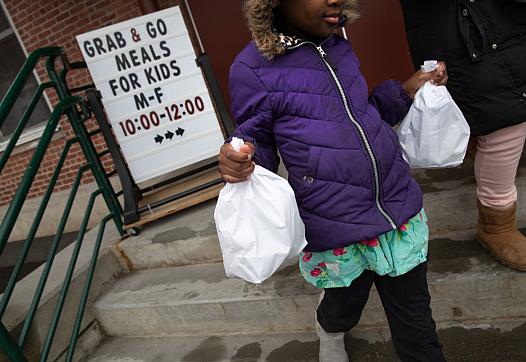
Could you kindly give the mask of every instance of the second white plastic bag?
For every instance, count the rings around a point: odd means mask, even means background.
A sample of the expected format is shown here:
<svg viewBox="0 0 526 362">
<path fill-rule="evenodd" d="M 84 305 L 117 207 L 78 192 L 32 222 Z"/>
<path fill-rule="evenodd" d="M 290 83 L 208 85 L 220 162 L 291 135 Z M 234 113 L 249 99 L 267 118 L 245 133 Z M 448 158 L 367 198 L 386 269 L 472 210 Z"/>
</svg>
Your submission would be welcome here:
<svg viewBox="0 0 526 362">
<path fill-rule="evenodd" d="M 397 131 L 402 149 L 404 158 L 412 168 L 437 168 L 454 167 L 462 164 L 466 153 L 470 135 L 470 129 L 461 111 L 451 97 L 445 86 L 436 86 L 426 82 L 422 88 L 417 92 L 412 106 Z"/>
<path fill-rule="evenodd" d="M 214 216 L 222 253 L 225 271 L 228 276 L 238 277 L 253 283 L 260 283 L 272 275 L 286 260 L 299 254 L 306 245 L 304 224 L 300 217 L 293 190 L 286 180 L 260 166 L 256 166 L 248 181 L 234 184 L 228 184 L 221 190 L 215 210 Z"/>
</svg>

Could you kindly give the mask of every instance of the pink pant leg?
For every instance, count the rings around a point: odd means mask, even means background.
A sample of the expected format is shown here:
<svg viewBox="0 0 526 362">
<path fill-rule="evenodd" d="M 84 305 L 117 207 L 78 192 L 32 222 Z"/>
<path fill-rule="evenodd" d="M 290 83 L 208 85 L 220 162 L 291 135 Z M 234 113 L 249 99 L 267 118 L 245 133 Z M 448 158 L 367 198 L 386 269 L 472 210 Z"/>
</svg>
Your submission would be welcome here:
<svg viewBox="0 0 526 362">
<path fill-rule="evenodd" d="M 474 168 L 477 185 L 477 196 L 482 205 L 489 207 L 500 208 L 504 208 L 510 205 L 517 200 L 517 192 L 515 184 L 516 173 L 526 137 L 526 121 L 518 125 L 505 128 L 484 136 L 477 137 L 477 152 L 475 158 Z"/>
</svg>

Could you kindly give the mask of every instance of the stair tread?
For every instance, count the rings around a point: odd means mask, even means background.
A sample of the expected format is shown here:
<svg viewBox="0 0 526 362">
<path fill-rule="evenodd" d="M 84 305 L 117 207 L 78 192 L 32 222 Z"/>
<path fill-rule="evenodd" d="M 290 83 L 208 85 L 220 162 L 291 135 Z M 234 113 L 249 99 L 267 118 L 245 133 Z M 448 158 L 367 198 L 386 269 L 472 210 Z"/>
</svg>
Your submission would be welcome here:
<svg viewBox="0 0 526 362">
<path fill-rule="evenodd" d="M 185 337 L 173 338 L 114 338 L 108 340 L 98 348 L 96 352 L 89 357 L 88 362 L 167 362 L 186 361 L 213 362 L 232 361 L 236 362 L 249 361 L 282 361 L 312 362 L 317 361 L 318 351 L 318 344 L 316 335 L 311 332 L 300 333 L 260 335 L 230 336 Z"/>
<path fill-rule="evenodd" d="M 142 270 L 130 273 L 119 279 L 110 291 L 96 302 L 98 308 L 109 309 L 123 308 L 145 304 L 155 305 L 166 304 L 175 305 L 189 303 L 194 304 L 224 302 L 240 300 L 263 299 L 318 294 L 319 290 L 306 282 L 300 274 L 296 263 L 289 265 L 261 284 L 252 284 L 236 278 L 226 278 L 222 262 L 184 266 Z M 517 277 L 526 275 L 503 266 L 497 262 L 473 240 L 454 240 L 446 238 L 440 238 L 430 241 L 429 284 L 442 284 L 453 278 L 478 279 L 482 280 L 510 276 Z"/>
<path fill-rule="evenodd" d="M 198 362 L 254 362 L 258 361 L 279 362 L 318 362 L 319 343 L 316 335 L 312 332 L 278 333 L 234 336 L 214 335 L 199 337 L 129 338 L 109 338 L 88 358 L 88 362 Z M 469 328 L 452 327 L 439 329 L 439 334 L 447 360 L 451 362 L 469 362 L 474 361 L 485 362 L 496 361 L 517 362 L 526 360 L 526 344 L 522 343 L 526 335 L 526 325 L 521 322 L 508 323 L 496 326 L 466 326 Z M 386 338 L 353 332 L 351 336 L 346 336 L 346 347 L 350 354 L 350 359 L 354 361 L 371 361 L 394 362 L 399 360 L 396 356 L 388 335 Z"/>
</svg>

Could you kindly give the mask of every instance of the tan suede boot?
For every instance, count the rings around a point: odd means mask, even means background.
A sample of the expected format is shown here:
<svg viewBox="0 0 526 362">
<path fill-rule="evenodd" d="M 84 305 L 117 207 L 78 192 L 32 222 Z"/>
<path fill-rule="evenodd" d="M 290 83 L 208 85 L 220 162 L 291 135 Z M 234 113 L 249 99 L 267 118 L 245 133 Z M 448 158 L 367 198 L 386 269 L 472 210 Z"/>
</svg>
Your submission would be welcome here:
<svg viewBox="0 0 526 362">
<path fill-rule="evenodd" d="M 478 201 L 477 202 L 479 212 L 478 231 L 478 239 L 482 246 L 489 250 L 492 255 L 500 262 L 512 268 L 524 271 L 526 271 L 526 237 L 517 229 L 516 220 L 516 203 L 505 209 L 490 208 L 483 205 Z"/>
</svg>

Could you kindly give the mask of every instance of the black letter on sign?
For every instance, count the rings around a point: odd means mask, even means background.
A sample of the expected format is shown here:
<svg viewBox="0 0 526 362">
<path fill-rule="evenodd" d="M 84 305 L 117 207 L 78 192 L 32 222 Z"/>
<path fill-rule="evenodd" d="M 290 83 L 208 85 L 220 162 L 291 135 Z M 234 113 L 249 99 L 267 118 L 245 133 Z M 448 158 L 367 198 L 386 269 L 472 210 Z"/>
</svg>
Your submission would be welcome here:
<svg viewBox="0 0 526 362">
<path fill-rule="evenodd" d="M 136 53 L 136 50 L 134 49 L 130 51 L 129 50 L 129 54 L 132 62 L 134 66 L 140 66 L 141 64 Z"/>
<path fill-rule="evenodd" d="M 164 57 L 166 57 L 170 56 L 171 52 L 169 47 L 167 45 L 165 40 L 164 40 L 159 43 L 159 47 L 165 52 L 161 55 Z"/>
<path fill-rule="evenodd" d="M 155 50 L 151 44 L 150 43 L 149 48 L 154 60 L 158 60 L 162 58 L 156 54 Z"/>
<path fill-rule="evenodd" d="M 118 48 L 116 44 L 113 41 L 110 35 L 107 34 L 106 37 L 106 42 L 108 47 L 108 51 L 111 52 L 113 50 L 117 50 Z"/>
<path fill-rule="evenodd" d="M 148 67 L 150 68 L 145 68 L 144 71 L 146 78 L 149 84 L 152 84 L 157 82 L 157 81 L 152 75 L 153 67 Z"/>
<path fill-rule="evenodd" d="M 157 37 L 157 33 L 154 27 L 152 22 L 147 22 L 146 25 L 146 29 L 149 36 L 153 39 Z"/>
<path fill-rule="evenodd" d="M 115 55 L 115 61 L 119 72 L 120 71 L 125 70 L 131 67 L 131 66 L 125 53 L 121 53 L 123 54 L 119 54 Z"/>
<path fill-rule="evenodd" d="M 141 93 L 137 95 L 136 93 L 134 96 L 135 103 L 136 105 L 136 109 L 139 110 L 149 107 L 149 104 L 147 98 L 144 94 L 145 93 Z"/>
<path fill-rule="evenodd" d="M 116 79 L 111 79 L 109 82 L 110 87 L 114 96 L 118 95 L 117 94 L 116 89 L 117 91 L 118 87 L 116 84 Z"/>
<path fill-rule="evenodd" d="M 155 95 L 157 99 L 158 103 L 162 103 L 161 99 L 163 95 L 163 93 L 161 91 L 161 87 L 157 87 L 155 88 L 154 89 Z"/>
<path fill-rule="evenodd" d="M 138 78 L 137 74 L 133 73 L 131 73 L 130 72 L 129 77 L 131 84 L 132 88 L 135 89 L 141 88 L 141 86 L 139 82 L 138 83 Z"/>
<path fill-rule="evenodd" d="M 126 46 L 126 42 L 121 32 L 115 32 L 114 35 L 115 35 L 115 39 L 120 49 Z"/>
<path fill-rule="evenodd" d="M 152 61 L 152 58 L 151 60 L 150 56 L 147 51 L 144 47 L 142 47 L 140 48 L 142 59 L 142 63 L 144 64 Z M 150 46 L 151 48 L 151 45 Z"/>
<path fill-rule="evenodd" d="M 158 19 L 157 22 L 157 28 L 159 32 L 159 34 L 164 35 L 168 34 L 167 33 L 167 27 L 165 23 L 162 19 Z"/>
<path fill-rule="evenodd" d="M 89 57 L 93 57 L 95 55 L 95 51 L 90 42 L 88 41 L 84 41 L 84 49 L 86 53 Z"/>
<path fill-rule="evenodd" d="M 176 65 L 177 61 L 176 60 L 172 60 L 171 62 L 170 60 L 170 66 L 174 71 L 173 75 L 175 76 L 179 76 L 181 73 L 181 72 L 180 68 Z"/>
<path fill-rule="evenodd" d="M 103 41 L 99 38 L 95 38 L 93 41 L 94 44 L 97 51 L 99 55 L 102 54 L 106 53 L 106 51 L 103 46 Z"/>
</svg>

